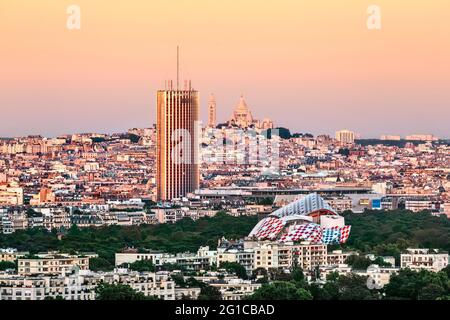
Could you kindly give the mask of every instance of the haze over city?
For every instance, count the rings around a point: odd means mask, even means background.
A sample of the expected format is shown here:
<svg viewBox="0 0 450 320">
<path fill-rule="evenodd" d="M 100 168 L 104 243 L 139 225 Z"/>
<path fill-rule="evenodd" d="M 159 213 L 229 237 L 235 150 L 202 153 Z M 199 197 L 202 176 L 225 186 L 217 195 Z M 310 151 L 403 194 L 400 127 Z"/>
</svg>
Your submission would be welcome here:
<svg viewBox="0 0 450 320">
<path fill-rule="evenodd" d="M 368 30 L 366 25 L 368 1 L 343 1 L 319 0 L 306 3 L 292 0 L 221 2 L 201 0 L 189 1 L 155 1 L 112 4 L 108 1 L 76 0 L 81 9 L 81 30 L 67 30 L 66 25 L 68 1 L 19 2 L 11 0 L 3 0 L 0 5 L 0 37 L 2 41 L 0 67 L 0 136 L 39 134 L 51 136 L 76 132 L 117 132 L 132 127 L 149 127 L 156 122 L 156 89 L 164 89 L 164 80 L 176 78 L 176 45 L 181 46 L 181 78 L 192 80 L 193 85 L 200 93 L 202 119 L 206 123 L 208 95 L 212 92 L 216 95 L 218 123 L 228 120 L 242 93 L 257 119 L 271 118 L 277 126 L 287 127 L 293 132 L 329 133 L 345 128 L 359 132 L 364 137 L 377 137 L 382 134 L 400 134 L 427 133 L 449 138 L 450 92 L 447 87 L 450 80 L 450 22 L 447 16 L 450 3 L 437 0 L 428 1 L 425 8 L 422 3 L 406 1 L 376 1 L 382 9 L 382 30 Z"/>
<path fill-rule="evenodd" d="M 142 314 L 158 312 L 169 319 L 261 318 L 292 319 L 292 309 L 306 319 L 361 316 L 356 307 L 379 300 L 383 308 L 400 302 L 399 313 L 433 310 L 450 300 L 450 193 L 450 38 L 449 1 L 327 0 L 147 0 L 143 1 L 57 0 L 24 1 L 0 0 L 0 303 L 43 301 L 41 314 L 62 316 L 71 301 L 97 301 L 69 311 L 80 320 L 98 310 L 104 318 L 106 310 L 123 319 L 142 305 Z M 25 308 L 1 307 L 1 318 L 18 318 Z M 431 308 L 423 308 L 420 301 L 440 301 Z M 343 301 L 328 309 L 331 301 Z M 106 309 L 99 305 L 108 300 Z"/>
</svg>

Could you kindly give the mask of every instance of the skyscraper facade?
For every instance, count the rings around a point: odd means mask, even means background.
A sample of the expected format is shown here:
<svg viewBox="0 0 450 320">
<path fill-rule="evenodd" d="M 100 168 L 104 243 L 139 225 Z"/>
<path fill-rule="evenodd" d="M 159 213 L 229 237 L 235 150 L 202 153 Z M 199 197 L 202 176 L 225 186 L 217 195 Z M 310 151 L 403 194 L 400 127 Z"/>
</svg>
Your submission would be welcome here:
<svg viewBox="0 0 450 320">
<path fill-rule="evenodd" d="M 190 85 L 183 90 L 173 90 L 171 82 L 168 90 L 161 90 L 157 92 L 157 186 L 157 199 L 160 201 L 166 201 L 184 196 L 188 193 L 195 191 L 199 186 L 198 145 L 198 138 L 197 125 L 199 117 L 199 98 L 198 91 L 193 90 Z"/>
<path fill-rule="evenodd" d="M 208 107 L 208 126 L 211 127 L 216 127 L 216 100 L 213 94 L 211 94 L 209 98 Z"/>
</svg>

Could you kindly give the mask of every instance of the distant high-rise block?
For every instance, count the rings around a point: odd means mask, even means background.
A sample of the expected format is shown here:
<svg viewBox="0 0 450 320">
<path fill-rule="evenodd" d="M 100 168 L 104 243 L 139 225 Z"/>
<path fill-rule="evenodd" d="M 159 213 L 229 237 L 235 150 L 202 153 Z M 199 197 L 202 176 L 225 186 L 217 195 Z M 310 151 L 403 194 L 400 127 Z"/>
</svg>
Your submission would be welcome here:
<svg viewBox="0 0 450 320">
<path fill-rule="evenodd" d="M 198 92 L 189 87 L 184 90 L 161 90 L 157 92 L 157 200 L 166 201 L 184 196 L 198 189 L 199 185 L 198 148 L 198 142 L 197 124 L 199 117 L 199 97 Z M 179 162 L 180 155 L 184 160 Z"/>
<path fill-rule="evenodd" d="M 209 99 L 208 106 L 208 126 L 211 127 L 215 127 L 216 125 L 216 100 L 213 94 L 211 94 Z"/>
<path fill-rule="evenodd" d="M 336 140 L 342 143 L 349 144 L 353 144 L 355 140 L 355 133 L 351 131 L 347 130 L 336 131 Z"/>
</svg>

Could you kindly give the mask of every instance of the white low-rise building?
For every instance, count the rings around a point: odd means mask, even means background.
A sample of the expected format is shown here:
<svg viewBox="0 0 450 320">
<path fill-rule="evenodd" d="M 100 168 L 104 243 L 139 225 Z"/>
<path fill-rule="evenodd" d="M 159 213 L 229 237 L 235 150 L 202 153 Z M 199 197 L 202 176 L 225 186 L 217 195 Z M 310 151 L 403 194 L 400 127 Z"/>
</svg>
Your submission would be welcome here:
<svg viewBox="0 0 450 320">
<path fill-rule="evenodd" d="M 399 268 L 391 267 L 381 267 L 377 265 L 370 265 L 365 272 L 360 272 L 356 271 L 355 273 L 359 275 L 367 277 L 367 285 L 369 289 L 380 289 L 389 283 L 391 276 L 398 273 Z"/>
<path fill-rule="evenodd" d="M 26 276 L 48 274 L 48 275 L 55 274 L 62 274 L 76 269 L 83 270 L 89 270 L 89 258 L 99 257 L 97 254 L 72 255 L 59 253 L 44 253 L 29 257 L 23 257 L 18 259 L 18 274 L 21 276 Z"/>
<path fill-rule="evenodd" d="M 138 261 L 149 261 L 156 266 L 161 266 L 165 264 L 178 264 L 186 270 L 193 271 L 198 271 L 207 269 L 211 266 L 216 264 L 217 260 L 217 251 L 212 251 L 207 247 L 200 247 L 197 253 L 184 253 L 172 254 L 153 251 L 139 252 L 135 250 L 129 250 L 125 252 L 116 253 L 115 258 L 115 264 L 117 267 L 134 263 Z"/>
<path fill-rule="evenodd" d="M 59 297 L 65 300 L 96 300 L 96 288 L 100 283 L 115 284 L 123 284 L 129 286 L 138 292 L 142 292 L 145 296 L 154 296 L 164 300 L 175 300 L 175 284 L 170 279 L 167 273 L 145 273 L 133 272 L 126 270 L 117 269 L 113 272 L 101 273 L 97 273 L 89 271 L 80 271 L 69 275 L 24 277 L 19 275 L 0 274 L 0 300 L 43 300 L 46 298 L 55 298 Z"/>
<path fill-rule="evenodd" d="M 425 269 L 426 270 L 437 272 L 445 268 L 448 264 L 448 253 L 441 252 L 436 249 L 414 249 L 408 248 L 406 253 L 402 254 L 400 258 L 401 264 L 400 263 L 401 268 L 409 268 L 415 270 Z"/>
</svg>

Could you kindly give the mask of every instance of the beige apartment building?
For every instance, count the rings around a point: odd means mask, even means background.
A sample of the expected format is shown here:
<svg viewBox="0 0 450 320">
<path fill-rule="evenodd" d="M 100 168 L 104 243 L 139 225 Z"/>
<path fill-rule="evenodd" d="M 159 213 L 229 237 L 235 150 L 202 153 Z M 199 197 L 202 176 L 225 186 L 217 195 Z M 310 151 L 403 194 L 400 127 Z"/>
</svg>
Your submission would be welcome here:
<svg viewBox="0 0 450 320">
<path fill-rule="evenodd" d="M 23 205 L 23 188 L 16 186 L 8 184 L 0 184 L 0 205 Z"/>
<path fill-rule="evenodd" d="M 254 269 L 261 268 L 267 269 L 274 268 L 290 270 L 295 264 L 304 270 L 311 270 L 316 267 L 321 265 L 325 265 L 327 260 L 327 246 L 323 244 L 307 244 L 309 243 L 292 245 L 286 244 L 270 243 L 262 244 L 253 248 L 254 252 Z"/>
<path fill-rule="evenodd" d="M 84 270 L 89 270 L 89 258 L 97 257 L 97 254 L 79 255 L 72 255 L 49 253 L 44 254 L 40 254 L 32 258 L 18 258 L 18 274 L 22 276 L 27 276 L 41 274 L 39 275 L 63 274 L 71 271 L 75 269 Z"/>
<path fill-rule="evenodd" d="M 355 252 L 344 252 L 341 250 L 335 250 L 331 252 L 328 252 L 327 255 L 327 263 L 325 264 L 329 265 L 333 266 L 333 265 L 337 266 L 338 265 L 345 264 L 346 261 L 349 256 L 353 255 L 357 255 L 357 253 Z"/>
<path fill-rule="evenodd" d="M 14 249 L 0 249 L 0 262 L 13 262 L 17 260 L 17 259 L 25 256 L 28 255 L 28 252 L 20 252 Z"/>
</svg>

